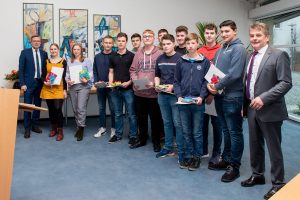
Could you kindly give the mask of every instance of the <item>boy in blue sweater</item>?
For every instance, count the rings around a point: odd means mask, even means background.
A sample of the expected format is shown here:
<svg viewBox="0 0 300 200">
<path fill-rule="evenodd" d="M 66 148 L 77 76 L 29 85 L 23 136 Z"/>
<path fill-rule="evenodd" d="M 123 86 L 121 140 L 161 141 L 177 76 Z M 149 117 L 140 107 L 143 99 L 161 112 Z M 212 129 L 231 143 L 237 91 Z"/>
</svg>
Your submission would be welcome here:
<svg viewBox="0 0 300 200">
<path fill-rule="evenodd" d="M 206 86 L 207 82 L 204 78 L 210 66 L 209 60 L 202 55 L 197 53 L 198 43 L 199 37 L 194 33 L 189 33 L 186 38 L 186 46 L 188 53 L 179 59 L 176 65 L 175 72 L 174 91 L 179 103 L 180 103 L 187 99 L 193 100 L 191 104 L 185 104 L 179 105 L 180 116 L 182 124 L 184 138 L 186 146 L 185 159 L 179 163 L 180 168 L 185 169 L 187 168 L 191 171 L 197 170 L 200 165 L 200 159 L 203 154 L 203 137 L 202 132 L 203 116 L 205 107 L 204 100 L 208 93 Z"/>
</svg>

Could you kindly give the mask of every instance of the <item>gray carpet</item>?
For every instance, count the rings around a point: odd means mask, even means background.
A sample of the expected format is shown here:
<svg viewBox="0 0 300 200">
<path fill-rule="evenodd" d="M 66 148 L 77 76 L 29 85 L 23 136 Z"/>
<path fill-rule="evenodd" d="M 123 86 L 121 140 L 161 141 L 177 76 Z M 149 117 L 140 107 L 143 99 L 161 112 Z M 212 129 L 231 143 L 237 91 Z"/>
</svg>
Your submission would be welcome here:
<svg viewBox="0 0 300 200">
<path fill-rule="evenodd" d="M 208 159 L 203 159 L 199 170 L 194 172 L 178 168 L 177 157 L 155 158 L 150 141 L 146 146 L 133 150 L 128 148 L 128 141 L 126 133 L 121 142 L 114 144 L 108 144 L 109 133 L 99 139 L 92 138 L 97 128 L 97 118 L 88 118 L 84 140 L 80 142 L 75 141 L 73 134 L 75 130 L 74 119 L 69 119 L 68 124 L 65 128 L 65 139 L 61 142 L 57 142 L 52 138 L 48 138 L 48 121 L 42 121 L 41 126 L 44 131 L 43 134 L 32 133 L 31 138 L 26 141 L 23 137 L 23 127 L 21 121 L 18 125 L 11 196 L 11 200 L 113 200 L 117 199 L 124 200 L 196 200 L 229 200 L 250 200 L 263 199 L 263 195 L 271 188 L 269 159 L 267 159 L 266 170 L 267 184 L 250 188 L 242 188 L 239 183 L 250 176 L 248 137 L 247 122 L 244 122 L 245 150 L 242 160 L 241 177 L 231 183 L 222 183 L 220 179 L 223 173 L 222 171 L 212 171 L 207 169 Z M 289 180 L 300 172 L 299 124 L 287 121 L 283 124 L 283 148 L 285 160 L 286 179 Z M 210 144 L 212 142 L 210 133 Z"/>
</svg>

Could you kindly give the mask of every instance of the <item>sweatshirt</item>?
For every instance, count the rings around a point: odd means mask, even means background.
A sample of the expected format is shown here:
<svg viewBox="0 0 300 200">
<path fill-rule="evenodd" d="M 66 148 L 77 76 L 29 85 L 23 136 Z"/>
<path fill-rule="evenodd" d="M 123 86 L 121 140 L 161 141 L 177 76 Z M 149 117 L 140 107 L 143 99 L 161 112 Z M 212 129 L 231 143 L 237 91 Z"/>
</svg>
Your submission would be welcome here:
<svg viewBox="0 0 300 200">
<path fill-rule="evenodd" d="M 146 78 L 148 78 L 149 81 L 154 83 L 155 72 L 155 68 L 157 59 L 161 54 L 161 53 L 158 47 L 154 46 L 154 48 L 150 54 L 146 54 L 143 48 L 138 49 L 134 57 L 132 64 L 130 68 L 130 74 L 131 80 L 136 80 Z M 151 98 L 157 98 L 157 94 L 154 88 L 149 88 L 151 89 L 139 90 L 134 90 L 135 95 L 140 97 Z"/>
<path fill-rule="evenodd" d="M 207 47 L 209 46 L 205 45 L 198 49 L 198 53 L 200 53 L 206 57 L 207 58 L 209 59 L 207 60 L 213 61 L 213 60 L 218 49 L 222 47 L 220 43 L 217 43 L 216 45 L 212 47 Z"/>
<path fill-rule="evenodd" d="M 113 53 L 106 54 L 102 51 L 96 55 L 94 59 L 93 68 L 94 82 L 103 81 L 107 82 L 108 81 L 109 65 L 109 60 Z"/>
<path fill-rule="evenodd" d="M 243 97 L 243 75 L 245 67 L 246 61 L 246 50 L 243 45 L 240 39 L 237 38 L 228 44 L 224 44 L 222 48 L 217 51 L 215 58 L 215 66 L 222 71 L 226 76 L 220 80 L 221 81 L 214 86 L 218 90 L 223 90 L 223 93 L 221 95 L 225 96 L 234 97 Z"/>
<path fill-rule="evenodd" d="M 210 66 L 210 61 L 202 55 L 200 53 L 197 59 L 192 59 L 186 55 L 182 56 L 177 62 L 175 70 L 174 92 L 177 97 L 177 98 L 182 97 L 200 97 L 204 100 L 208 94 L 207 85 L 208 82 L 204 78 Z"/>
</svg>

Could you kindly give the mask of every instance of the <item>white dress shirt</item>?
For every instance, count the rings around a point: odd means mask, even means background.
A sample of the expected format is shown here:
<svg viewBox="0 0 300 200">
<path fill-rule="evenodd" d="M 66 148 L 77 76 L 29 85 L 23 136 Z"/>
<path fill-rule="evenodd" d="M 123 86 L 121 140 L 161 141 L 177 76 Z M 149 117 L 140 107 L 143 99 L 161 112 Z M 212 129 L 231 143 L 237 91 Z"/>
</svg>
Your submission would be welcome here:
<svg viewBox="0 0 300 200">
<path fill-rule="evenodd" d="M 249 86 L 250 92 L 250 99 L 253 100 L 254 98 L 254 87 L 256 80 L 258 71 L 259 71 L 260 64 L 265 53 L 268 47 L 268 45 L 265 46 L 259 50 L 258 51 L 257 55 L 255 56 L 253 65 L 252 74 L 250 82 L 250 88 Z M 249 71 L 249 67 L 251 62 L 252 57 L 251 56 L 250 61 L 247 67 L 247 75 Z M 248 85 L 247 86 L 248 88 Z"/>
<path fill-rule="evenodd" d="M 35 69 L 35 73 L 34 78 L 37 78 L 37 68 L 36 63 L 37 65 L 36 58 L 36 51 L 33 47 L 32 49 L 33 54 Z M 41 58 L 39 48 L 37 51 L 39 62 L 40 77 L 42 75 L 41 68 Z"/>
</svg>

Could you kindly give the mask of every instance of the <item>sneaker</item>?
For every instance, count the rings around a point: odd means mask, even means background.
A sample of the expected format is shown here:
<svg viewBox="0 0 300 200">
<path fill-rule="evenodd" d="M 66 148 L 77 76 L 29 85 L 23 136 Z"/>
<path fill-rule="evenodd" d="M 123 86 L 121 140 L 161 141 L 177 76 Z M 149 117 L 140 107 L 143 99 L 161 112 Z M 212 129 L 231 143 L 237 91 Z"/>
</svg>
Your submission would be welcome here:
<svg viewBox="0 0 300 200">
<path fill-rule="evenodd" d="M 189 171 L 193 171 L 197 170 L 200 166 L 201 160 L 199 157 L 194 157 L 192 160 L 192 161 L 189 167 L 188 168 Z"/>
<path fill-rule="evenodd" d="M 209 158 L 209 153 L 206 154 L 201 156 L 201 158 Z"/>
<path fill-rule="evenodd" d="M 102 127 L 101 128 L 100 127 L 95 135 L 94 133 L 94 137 L 97 138 L 98 138 L 106 134 L 106 129 Z"/>
<path fill-rule="evenodd" d="M 208 169 L 213 170 L 226 170 L 227 168 L 227 167 L 231 164 L 223 160 L 220 160 L 219 162 L 215 164 L 211 162 L 209 163 L 208 168 Z"/>
<path fill-rule="evenodd" d="M 239 169 L 230 165 L 229 165 L 226 170 L 226 171 L 222 177 L 221 180 L 223 182 L 231 182 L 238 178 L 240 176 Z"/>
<path fill-rule="evenodd" d="M 175 156 L 175 153 L 173 151 L 169 150 L 163 148 L 160 152 L 156 154 L 156 158 L 163 158 L 169 156 Z"/>
<path fill-rule="evenodd" d="M 121 138 L 119 138 L 115 135 L 111 138 L 110 139 L 108 143 L 110 144 L 115 143 L 121 140 Z"/>
<path fill-rule="evenodd" d="M 115 134 L 116 130 L 115 128 L 111 128 L 111 133 L 110 137 L 112 138 Z"/>
<path fill-rule="evenodd" d="M 186 157 L 185 159 L 182 159 L 184 160 L 179 163 L 179 168 L 184 169 L 188 169 L 192 162 L 192 159 L 190 158 L 187 159 Z"/>
<path fill-rule="evenodd" d="M 128 142 L 129 146 L 131 146 L 136 143 L 136 138 L 130 137 Z"/>
</svg>

